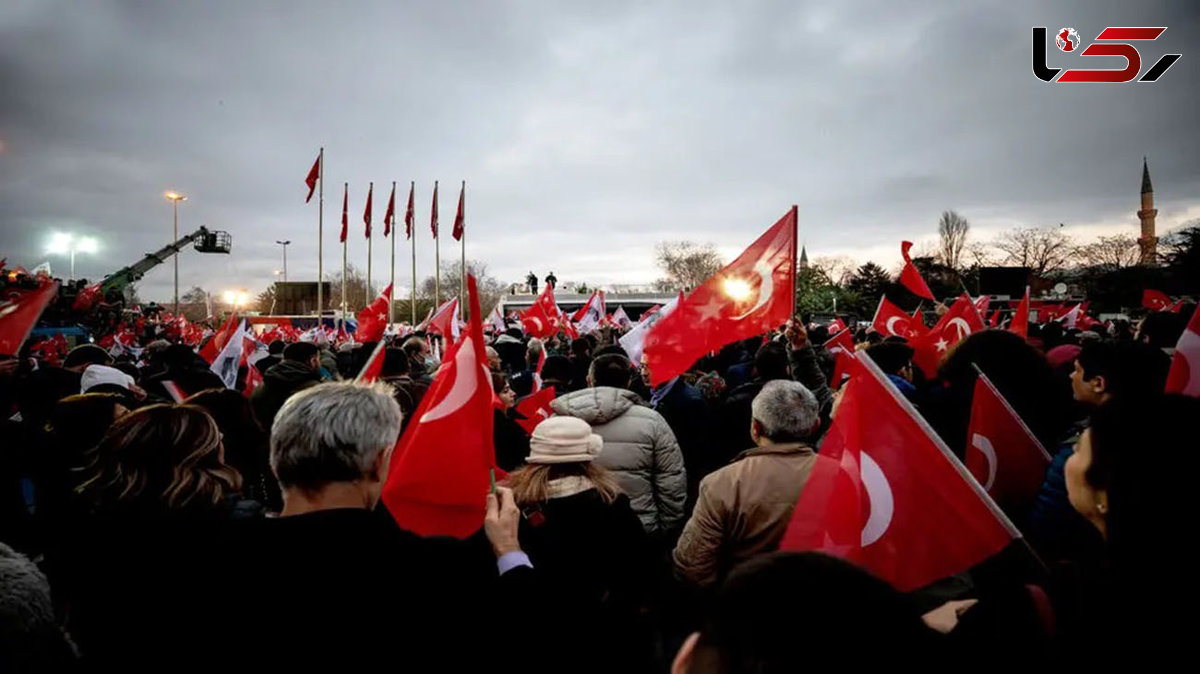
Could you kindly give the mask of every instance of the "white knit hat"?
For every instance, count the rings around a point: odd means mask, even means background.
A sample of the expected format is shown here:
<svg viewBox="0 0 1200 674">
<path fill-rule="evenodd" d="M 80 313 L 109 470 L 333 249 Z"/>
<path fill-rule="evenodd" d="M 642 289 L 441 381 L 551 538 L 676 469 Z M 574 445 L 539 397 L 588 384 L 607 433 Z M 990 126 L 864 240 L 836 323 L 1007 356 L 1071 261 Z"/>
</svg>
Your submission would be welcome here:
<svg viewBox="0 0 1200 674">
<path fill-rule="evenodd" d="M 549 464 L 593 461 L 601 450 L 604 442 L 600 436 L 592 433 L 589 425 L 580 419 L 567 416 L 557 416 L 546 419 L 537 425 L 530 440 L 530 453 L 526 463 L 537 464 Z"/>
<path fill-rule="evenodd" d="M 130 391 L 135 382 L 132 377 L 118 369 L 102 365 L 91 365 L 82 373 L 81 384 L 81 393 L 85 393 L 93 387 L 104 384 L 115 384 Z"/>
</svg>

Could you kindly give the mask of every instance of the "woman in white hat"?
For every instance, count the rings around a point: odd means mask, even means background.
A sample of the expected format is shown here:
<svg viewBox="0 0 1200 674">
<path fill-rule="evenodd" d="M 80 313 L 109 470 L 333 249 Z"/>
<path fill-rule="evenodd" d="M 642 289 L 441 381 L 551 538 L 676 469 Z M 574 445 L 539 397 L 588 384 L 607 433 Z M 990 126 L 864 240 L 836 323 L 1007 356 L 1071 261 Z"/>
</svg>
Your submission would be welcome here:
<svg viewBox="0 0 1200 674">
<path fill-rule="evenodd" d="M 593 462 L 604 446 L 601 437 L 592 433 L 589 424 L 577 418 L 561 416 L 542 421 L 533 432 L 526 464 L 509 475 L 508 484 L 522 513 L 519 536 L 523 548 L 546 583 L 547 595 L 554 600 L 555 619 L 537 626 L 544 637 L 538 642 L 561 654 L 574 654 L 573 663 L 563 669 L 578 671 L 580 653 L 588 653 L 587 671 L 625 671 L 623 665 L 643 659 L 646 640 L 636 616 L 643 600 L 651 565 L 645 533 L 629 502 L 607 470 Z M 596 642 L 606 645 L 597 656 Z"/>
</svg>

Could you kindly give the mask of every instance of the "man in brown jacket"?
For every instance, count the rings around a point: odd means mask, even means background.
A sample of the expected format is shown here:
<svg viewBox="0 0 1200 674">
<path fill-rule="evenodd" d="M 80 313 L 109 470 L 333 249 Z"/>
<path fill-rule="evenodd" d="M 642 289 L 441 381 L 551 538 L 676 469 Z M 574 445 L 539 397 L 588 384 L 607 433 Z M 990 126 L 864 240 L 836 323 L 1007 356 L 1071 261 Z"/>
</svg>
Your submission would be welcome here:
<svg viewBox="0 0 1200 674">
<path fill-rule="evenodd" d="M 784 534 L 799 495 L 817 459 L 816 454 L 804 441 L 816 433 L 820 425 L 818 402 L 814 394 L 797 381 L 775 380 L 767 383 L 752 402 L 751 435 L 757 446 L 741 453 L 728 465 L 708 475 L 700 484 L 697 504 L 674 550 L 676 573 L 690 584 L 705 586 L 719 582 L 738 564 L 756 555 L 776 550 Z"/>
</svg>

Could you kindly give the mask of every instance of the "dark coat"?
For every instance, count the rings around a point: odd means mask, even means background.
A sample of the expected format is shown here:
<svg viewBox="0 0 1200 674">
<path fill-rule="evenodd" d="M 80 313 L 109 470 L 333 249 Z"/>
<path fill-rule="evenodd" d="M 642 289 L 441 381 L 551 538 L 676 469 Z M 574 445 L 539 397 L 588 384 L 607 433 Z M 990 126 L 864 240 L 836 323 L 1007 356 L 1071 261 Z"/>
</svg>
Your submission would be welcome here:
<svg viewBox="0 0 1200 674">
<path fill-rule="evenodd" d="M 299 391 L 315 385 L 320 382 L 320 373 L 303 363 L 285 360 L 268 371 L 264 377 L 263 384 L 252 393 L 250 399 L 258 420 L 265 429 L 270 429 L 279 410 L 290 396 Z"/>
<path fill-rule="evenodd" d="M 502 470 L 510 472 L 524 464 L 530 450 L 530 437 L 520 425 L 504 411 L 497 409 L 494 412 L 494 440 L 495 456 L 497 464 Z"/>
<path fill-rule="evenodd" d="M 225 384 L 218 375 L 208 369 L 196 367 L 175 369 L 168 369 L 147 379 L 142 386 L 148 394 L 168 400 L 172 400 L 164 386 L 164 382 L 170 381 L 175 383 L 182 391 L 185 397 L 210 389 L 226 389 Z"/>
<path fill-rule="evenodd" d="M 522 341 L 508 335 L 501 335 L 492 346 L 500 356 L 502 369 L 508 373 L 517 373 L 526 369 L 526 346 Z"/>
<path fill-rule="evenodd" d="M 1068 498 L 1065 475 L 1065 463 L 1074 451 L 1072 439 L 1060 447 L 1046 471 L 1043 483 L 1036 497 L 1026 530 L 1029 540 L 1045 561 L 1051 563 L 1064 560 L 1079 562 L 1095 559 L 1103 552 L 1103 539 L 1096 528 L 1074 509 Z"/>
<path fill-rule="evenodd" d="M 711 435 L 710 411 L 706 400 L 695 387 L 680 379 L 673 384 L 668 392 L 652 407 L 663 416 L 674 433 L 682 452 L 688 480 L 688 504 L 686 509 L 689 514 L 694 504 L 700 479 L 724 465 L 724 452 L 719 453 L 714 450 L 714 439 Z"/>
</svg>

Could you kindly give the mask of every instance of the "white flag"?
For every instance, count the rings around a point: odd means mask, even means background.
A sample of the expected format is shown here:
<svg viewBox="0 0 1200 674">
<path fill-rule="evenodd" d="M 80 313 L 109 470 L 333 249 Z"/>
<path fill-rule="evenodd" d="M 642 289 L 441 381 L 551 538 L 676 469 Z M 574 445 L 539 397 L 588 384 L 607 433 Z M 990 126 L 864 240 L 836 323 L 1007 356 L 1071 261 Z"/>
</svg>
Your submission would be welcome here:
<svg viewBox="0 0 1200 674">
<path fill-rule="evenodd" d="M 682 297 L 682 293 L 658 311 L 645 318 L 626 334 L 618 340 L 620 344 L 625 350 L 634 365 L 640 365 L 643 352 L 645 338 L 653 326 L 665 316 L 674 310 Z"/>
<path fill-rule="evenodd" d="M 237 380 L 238 370 L 241 363 L 246 332 L 246 323 L 243 319 L 239 324 L 233 335 L 227 341 L 222 350 L 214 360 L 210 369 L 219 376 L 229 389 L 235 389 Z"/>
</svg>

